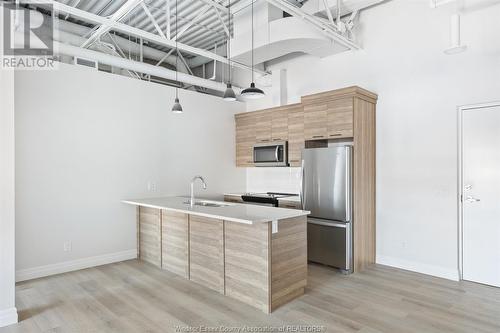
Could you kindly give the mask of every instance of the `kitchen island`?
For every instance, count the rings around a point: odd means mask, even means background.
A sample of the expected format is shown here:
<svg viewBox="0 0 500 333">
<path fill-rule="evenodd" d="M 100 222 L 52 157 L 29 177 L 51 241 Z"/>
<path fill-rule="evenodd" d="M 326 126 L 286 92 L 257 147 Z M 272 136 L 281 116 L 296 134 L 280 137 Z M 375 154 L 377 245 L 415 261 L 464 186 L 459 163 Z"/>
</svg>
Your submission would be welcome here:
<svg viewBox="0 0 500 333">
<path fill-rule="evenodd" d="M 269 313 L 278 307 L 303 294 L 307 279 L 307 211 L 203 200 L 196 201 L 195 205 L 189 205 L 189 199 L 180 197 L 125 200 L 124 203 L 137 206 L 137 226 L 138 258 L 191 280 L 223 294 L 237 299 Z"/>
</svg>

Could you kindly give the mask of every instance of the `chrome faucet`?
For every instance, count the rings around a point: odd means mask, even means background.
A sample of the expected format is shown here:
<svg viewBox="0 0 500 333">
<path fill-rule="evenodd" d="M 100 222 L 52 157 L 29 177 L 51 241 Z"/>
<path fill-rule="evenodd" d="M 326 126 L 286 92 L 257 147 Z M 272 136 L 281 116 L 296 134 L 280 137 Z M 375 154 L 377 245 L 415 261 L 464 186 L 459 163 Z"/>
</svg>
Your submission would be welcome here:
<svg viewBox="0 0 500 333">
<path fill-rule="evenodd" d="M 205 191 L 207 188 L 207 186 L 202 176 L 196 176 L 192 178 L 190 186 L 191 186 L 190 199 L 190 204 L 191 208 L 194 207 L 195 200 L 194 195 L 194 184 L 197 179 L 198 179 L 202 182 L 202 186 Z"/>
</svg>

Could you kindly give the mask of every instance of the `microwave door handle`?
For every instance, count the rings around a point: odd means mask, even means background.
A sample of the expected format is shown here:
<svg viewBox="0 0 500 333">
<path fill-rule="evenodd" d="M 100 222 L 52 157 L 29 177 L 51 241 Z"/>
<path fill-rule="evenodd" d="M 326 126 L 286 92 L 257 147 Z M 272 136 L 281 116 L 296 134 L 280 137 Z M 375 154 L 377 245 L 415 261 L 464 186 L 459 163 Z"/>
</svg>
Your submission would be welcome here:
<svg viewBox="0 0 500 333">
<path fill-rule="evenodd" d="M 279 159 L 279 147 L 281 146 L 277 145 L 275 151 L 275 156 L 276 162 L 280 162 Z"/>
</svg>

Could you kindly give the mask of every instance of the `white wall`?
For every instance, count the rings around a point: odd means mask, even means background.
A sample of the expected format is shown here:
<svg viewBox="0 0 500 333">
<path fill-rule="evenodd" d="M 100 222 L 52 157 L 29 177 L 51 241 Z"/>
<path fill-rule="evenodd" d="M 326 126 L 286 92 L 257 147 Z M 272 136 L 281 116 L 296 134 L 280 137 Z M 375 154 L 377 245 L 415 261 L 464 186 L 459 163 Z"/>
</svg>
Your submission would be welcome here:
<svg viewBox="0 0 500 333">
<path fill-rule="evenodd" d="M 304 56 L 273 65 L 271 69 L 287 68 L 289 103 L 300 101 L 300 96 L 357 84 L 378 94 L 377 119 L 377 258 L 378 262 L 449 278 L 457 278 L 457 106 L 467 104 L 500 100 L 500 20 L 500 5 L 469 11 L 462 16 L 462 39 L 470 47 L 466 53 L 447 57 L 442 51 L 449 46 L 449 17 L 454 5 L 431 9 L 427 0 L 393 0 L 362 12 L 360 20 L 362 50 L 319 59 Z M 248 106 L 248 110 L 259 109 L 272 105 L 272 95 Z M 281 176 L 288 185 L 293 178 L 286 169 L 281 169 Z M 268 178 L 258 179 L 261 185 L 276 175 L 269 171 Z M 247 182 L 252 181 L 256 172 L 248 169 Z"/>
<path fill-rule="evenodd" d="M 14 235 L 15 229 L 15 152 L 14 101 L 14 72 L 0 69 L 0 327 L 12 324 L 17 322 L 17 311 L 15 307 L 15 282 L 14 278 L 15 266 L 15 239 Z M 3 25 L 0 23 L 0 54 L 3 54 Z M 4 14 L 0 7 L 0 15 Z"/>
<path fill-rule="evenodd" d="M 126 258 L 134 255 L 136 246 L 135 208 L 121 203 L 121 199 L 151 196 L 188 195 L 190 179 L 197 174 L 205 175 L 209 190 L 203 192 L 197 184 L 198 195 L 213 196 L 226 192 L 245 190 L 245 171 L 235 167 L 234 154 L 234 112 L 243 110 L 244 104 L 225 102 L 220 98 L 182 90 L 178 93 L 185 114 L 172 114 L 170 110 L 174 99 L 174 90 L 169 87 L 96 71 L 83 67 L 61 64 L 58 71 L 20 72 L 16 74 L 16 212 L 17 216 L 16 247 L 16 265 L 19 280 L 68 269 Z M 72 252 L 63 252 L 64 241 L 72 241 Z M 148 192 L 148 182 L 157 183 L 157 192 Z"/>
<path fill-rule="evenodd" d="M 246 179 L 247 192 L 272 192 L 291 193 L 298 194 L 300 191 L 300 186 L 301 168 L 280 168 L 282 167 L 270 168 L 265 167 L 263 168 L 247 168 Z"/>
</svg>

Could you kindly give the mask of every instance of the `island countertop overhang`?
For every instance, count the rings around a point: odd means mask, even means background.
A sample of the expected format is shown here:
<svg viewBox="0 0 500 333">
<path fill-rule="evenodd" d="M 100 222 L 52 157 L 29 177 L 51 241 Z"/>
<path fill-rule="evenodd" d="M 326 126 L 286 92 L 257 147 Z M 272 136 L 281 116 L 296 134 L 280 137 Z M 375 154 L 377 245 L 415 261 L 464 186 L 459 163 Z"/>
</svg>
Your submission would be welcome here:
<svg viewBox="0 0 500 333">
<path fill-rule="evenodd" d="M 263 223 L 287 219 L 295 217 L 305 216 L 311 212 L 300 210 L 253 205 L 221 202 L 226 206 L 218 207 L 214 207 L 196 206 L 192 207 L 185 202 L 190 199 L 183 197 L 161 197 L 159 198 L 151 198 L 123 200 L 122 202 L 128 204 L 145 207 L 168 210 L 194 215 L 225 220 L 238 223 L 249 224 Z"/>
</svg>

